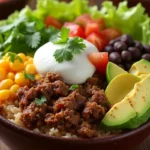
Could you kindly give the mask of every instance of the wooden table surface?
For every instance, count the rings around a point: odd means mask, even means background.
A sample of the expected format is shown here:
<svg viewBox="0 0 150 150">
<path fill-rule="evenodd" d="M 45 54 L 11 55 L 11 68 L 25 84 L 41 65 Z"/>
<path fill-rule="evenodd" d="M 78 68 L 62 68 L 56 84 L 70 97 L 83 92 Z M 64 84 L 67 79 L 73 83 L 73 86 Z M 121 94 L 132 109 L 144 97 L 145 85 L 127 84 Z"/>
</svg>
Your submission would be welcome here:
<svg viewBox="0 0 150 150">
<path fill-rule="evenodd" d="M 134 149 L 137 150 L 150 150 L 150 135 L 147 139 L 136 148 Z M 0 141 L 0 150 L 12 150 L 8 148 L 5 144 Z"/>
</svg>

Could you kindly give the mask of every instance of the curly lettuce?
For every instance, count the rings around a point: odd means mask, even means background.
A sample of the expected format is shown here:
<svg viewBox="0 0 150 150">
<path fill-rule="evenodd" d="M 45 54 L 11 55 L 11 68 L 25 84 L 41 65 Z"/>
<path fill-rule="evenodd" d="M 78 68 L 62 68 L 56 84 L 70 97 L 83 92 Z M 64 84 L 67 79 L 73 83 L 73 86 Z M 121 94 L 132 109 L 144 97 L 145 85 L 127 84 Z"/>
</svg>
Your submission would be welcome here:
<svg viewBox="0 0 150 150">
<path fill-rule="evenodd" d="M 97 7 L 98 6 L 94 6 L 92 7 L 88 6 L 88 1 L 86 0 L 73 0 L 69 3 L 63 2 L 59 2 L 59 0 L 37 0 L 37 4 L 36 9 L 34 12 L 35 16 L 36 16 L 41 19 L 43 19 L 47 16 L 50 15 L 59 20 L 66 21 L 72 21 L 78 16 L 79 16 L 84 13 L 92 13 L 94 15 L 99 14 Z"/>
<path fill-rule="evenodd" d="M 131 35 L 135 40 L 138 40 L 145 44 L 150 44 L 150 19 L 148 15 L 146 14 L 145 13 L 145 9 L 142 5 L 141 3 L 140 3 L 130 9 L 127 5 L 127 1 L 121 2 L 118 7 L 114 6 L 112 2 L 107 1 L 102 3 L 102 7 L 100 10 L 100 16 L 104 18 L 106 23 L 108 27 L 114 27 L 119 29 L 124 33 Z"/>
</svg>

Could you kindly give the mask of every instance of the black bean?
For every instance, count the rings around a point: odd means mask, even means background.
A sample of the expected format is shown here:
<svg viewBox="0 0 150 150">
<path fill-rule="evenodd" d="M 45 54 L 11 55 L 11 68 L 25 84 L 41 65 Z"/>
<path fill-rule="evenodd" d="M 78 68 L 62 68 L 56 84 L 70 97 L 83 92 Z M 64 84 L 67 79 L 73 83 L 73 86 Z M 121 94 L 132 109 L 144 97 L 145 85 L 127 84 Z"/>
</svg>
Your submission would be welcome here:
<svg viewBox="0 0 150 150">
<path fill-rule="evenodd" d="M 104 51 L 109 53 L 109 54 L 114 51 L 113 47 L 110 45 L 109 45 L 105 47 L 104 50 Z"/>
<path fill-rule="evenodd" d="M 124 65 L 123 64 L 119 64 L 117 65 L 123 69 L 125 69 Z"/>
<path fill-rule="evenodd" d="M 131 67 L 133 63 L 134 62 L 128 62 L 130 63 L 126 63 L 124 64 L 125 70 L 127 70 L 128 71 Z"/>
<path fill-rule="evenodd" d="M 141 57 L 141 51 L 135 47 L 129 47 L 128 49 L 129 53 L 130 51 L 133 59 L 134 60 L 139 60 Z"/>
<path fill-rule="evenodd" d="M 146 60 L 150 61 L 150 54 L 148 53 L 144 54 L 143 54 L 141 58 Z"/>
<path fill-rule="evenodd" d="M 132 56 L 130 52 L 128 51 L 122 51 L 121 56 L 123 60 L 123 61 L 128 62 L 132 60 Z"/>
<path fill-rule="evenodd" d="M 132 37 L 130 35 L 126 34 L 125 34 L 121 36 L 120 40 L 125 43 L 129 46 L 132 46 L 134 42 Z"/>
<path fill-rule="evenodd" d="M 142 53 L 144 49 L 142 44 L 138 41 L 134 41 L 134 46 L 140 50 Z"/>
<path fill-rule="evenodd" d="M 150 53 L 150 45 L 145 45 L 143 46 L 146 53 Z"/>
<path fill-rule="evenodd" d="M 127 49 L 127 45 L 123 42 L 119 41 L 115 43 L 114 46 L 115 51 L 120 52 Z"/>
<path fill-rule="evenodd" d="M 110 52 L 109 59 L 110 61 L 116 63 L 116 64 L 120 64 L 122 62 L 121 55 L 117 52 L 112 52 L 111 54 Z"/>
<path fill-rule="evenodd" d="M 115 42 L 120 41 L 120 37 L 119 37 L 115 39 L 110 41 L 109 44 L 109 45 L 113 46 Z"/>
</svg>

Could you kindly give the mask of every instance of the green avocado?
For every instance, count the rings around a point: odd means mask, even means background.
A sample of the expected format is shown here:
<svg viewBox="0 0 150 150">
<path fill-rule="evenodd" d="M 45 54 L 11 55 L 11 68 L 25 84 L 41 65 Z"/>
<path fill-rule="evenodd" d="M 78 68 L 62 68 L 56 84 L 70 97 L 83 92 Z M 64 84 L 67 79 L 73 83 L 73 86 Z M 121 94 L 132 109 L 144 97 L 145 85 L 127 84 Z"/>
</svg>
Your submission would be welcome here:
<svg viewBox="0 0 150 150">
<path fill-rule="evenodd" d="M 134 87 L 126 96 L 122 101 L 116 104 L 107 112 L 102 121 L 102 125 L 108 128 L 120 128 L 118 129 L 128 128 L 133 129 L 131 128 L 136 128 L 145 122 L 150 118 L 150 73 L 149 75 L 139 82 L 136 83 Z"/>
<path fill-rule="evenodd" d="M 128 73 L 125 71 L 125 70 L 113 63 L 112 62 L 108 62 L 106 70 L 106 77 L 108 82 L 109 82 L 115 77 L 120 74 Z"/>
<path fill-rule="evenodd" d="M 142 124 L 149 119 L 150 115 L 150 73 L 149 75 L 139 82 L 135 84 L 134 88 L 128 95 L 127 94 L 128 100 L 135 111 L 136 113 L 136 118 L 133 120 L 132 121 L 130 126 L 132 127 L 130 128 L 135 128 Z"/>
<path fill-rule="evenodd" d="M 133 74 L 137 76 L 140 76 L 142 74 L 149 74 L 150 72 L 150 62 L 144 59 L 141 59 L 141 60 L 137 62 L 132 65 L 129 71 L 129 73 Z"/>
<path fill-rule="evenodd" d="M 132 119 L 136 117 L 136 113 L 134 109 L 131 106 L 128 100 L 126 99 L 128 98 L 123 98 L 125 99 L 120 102 L 114 105 L 106 114 L 103 119 L 101 124 L 103 127 L 112 128 L 121 128 L 119 129 L 127 128 L 128 124 L 126 124 L 132 120 Z"/>
<path fill-rule="evenodd" d="M 134 87 L 135 83 L 140 81 L 140 78 L 137 77 L 131 74 L 127 73 L 118 75 L 112 80 L 111 81 L 108 85 L 105 91 L 106 96 L 107 98 L 110 103 L 111 104 L 115 104 L 121 101 Z"/>
</svg>

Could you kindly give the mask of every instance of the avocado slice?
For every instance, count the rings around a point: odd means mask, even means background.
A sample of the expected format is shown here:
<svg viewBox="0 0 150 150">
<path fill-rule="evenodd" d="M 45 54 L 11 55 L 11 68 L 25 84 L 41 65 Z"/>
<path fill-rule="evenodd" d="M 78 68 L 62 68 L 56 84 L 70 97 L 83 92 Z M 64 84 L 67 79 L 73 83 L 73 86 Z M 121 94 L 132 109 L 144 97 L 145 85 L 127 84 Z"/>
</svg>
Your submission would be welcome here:
<svg viewBox="0 0 150 150">
<path fill-rule="evenodd" d="M 136 113 L 136 118 L 133 119 L 130 126 L 131 128 L 135 128 L 142 124 L 149 119 L 150 115 L 150 73 L 149 75 L 139 82 L 135 84 L 134 88 L 127 96 L 129 102 L 135 111 Z"/>
<path fill-rule="evenodd" d="M 150 83 L 150 73 L 149 75 L 139 82 L 136 83 L 134 87 L 126 96 L 122 101 L 116 104 L 107 112 L 102 121 L 102 125 L 108 128 L 117 128 L 121 129 L 126 128 L 131 129 L 136 128 L 145 122 L 150 118 Z"/>
<path fill-rule="evenodd" d="M 117 65 L 111 62 L 108 62 L 106 70 L 106 77 L 108 82 L 109 82 L 115 77 L 120 74 L 123 74 L 128 73 L 126 71 Z"/>
<path fill-rule="evenodd" d="M 125 99 L 118 103 L 113 106 L 106 114 L 103 119 L 101 123 L 102 126 L 105 127 L 112 129 L 114 128 L 118 129 L 117 128 L 121 129 L 129 127 L 128 126 L 128 122 L 129 122 L 134 118 L 136 117 L 136 113 L 135 111 L 131 106 L 128 100 L 127 99 L 126 97 Z"/>
<path fill-rule="evenodd" d="M 137 62 L 132 65 L 129 71 L 129 73 L 133 74 L 137 76 L 140 76 L 142 74 L 149 74 L 150 72 L 150 62 L 144 59 L 141 59 L 141 60 Z"/>
<path fill-rule="evenodd" d="M 149 75 L 150 74 L 142 74 L 139 76 L 142 80 L 143 79 Z"/>
<path fill-rule="evenodd" d="M 106 97 L 107 97 L 109 102 L 111 103 L 109 104 L 115 104 L 121 101 L 134 87 L 135 83 L 140 81 L 141 80 L 140 78 L 135 76 L 131 74 L 125 73 L 126 74 L 121 74 L 115 77 L 108 85 L 105 91 Z"/>
</svg>

